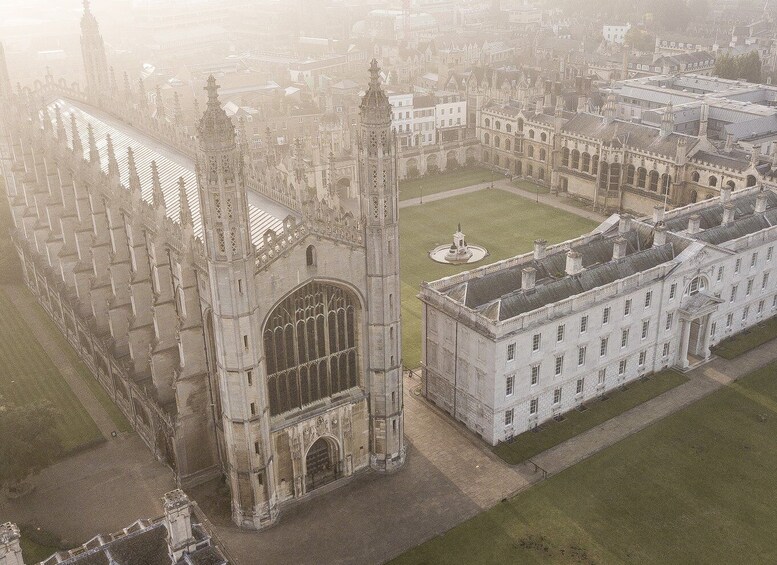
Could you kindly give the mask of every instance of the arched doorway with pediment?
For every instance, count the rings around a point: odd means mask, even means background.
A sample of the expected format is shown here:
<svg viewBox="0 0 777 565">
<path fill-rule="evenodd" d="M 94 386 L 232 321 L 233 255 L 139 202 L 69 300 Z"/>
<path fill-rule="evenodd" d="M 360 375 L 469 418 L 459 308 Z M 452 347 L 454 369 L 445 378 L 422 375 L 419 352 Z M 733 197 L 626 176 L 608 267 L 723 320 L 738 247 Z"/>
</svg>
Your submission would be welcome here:
<svg viewBox="0 0 777 565">
<path fill-rule="evenodd" d="M 342 466 L 339 459 L 339 449 L 337 443 L 333 438 L 326 436 L 321 436 L 310 447 L 307 452 L 305 459 L 305 476 L 304 474 L 305 491 L 309 492 L 332 482 L 336 480 L 342 476 Z"/>
</svg>

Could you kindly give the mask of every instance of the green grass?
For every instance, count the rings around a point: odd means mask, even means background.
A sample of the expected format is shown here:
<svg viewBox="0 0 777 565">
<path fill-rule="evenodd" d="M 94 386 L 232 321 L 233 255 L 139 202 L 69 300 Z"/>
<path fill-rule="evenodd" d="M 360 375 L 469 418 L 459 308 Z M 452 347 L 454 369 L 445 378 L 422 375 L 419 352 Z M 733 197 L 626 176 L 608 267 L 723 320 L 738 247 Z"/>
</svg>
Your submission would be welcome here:
<svg viewBox="0 0 777 565">
<path fill-rule="evenodd" d="M 421 337 L 420 319 L 421 303 L 416 297 L 421 282 L 434 280 L 482 265 L 530 251 L 536 238 L 544 238 L 553 244 L 577 236 L 594 229 L 596 223 L 545 205 L 537 204 L 526 199 L 500 190 L 486 190 L 421 205 L 400 209 L 400 231 L 403 333 L 403 361 L 407 367 L 416 368 L 420 361 Z M 436 245 L 449 244 L 459 222 L 470 243 L 485 246 L 491 255 L 476 265 L 453 266 L 435 263 L 427 255 Z"/>
<path fill-rule="evenodd" d="M 38 563 L 49 557 L 59 551 L 66 549 L 61 540 L 58 536 L 48 531 L 38 527 L 34 527 L 30 525 L 21 525 L 20 528 L 22 553 L 26 564 Z"/>
<path fill-rule="evenodd" d="M 103 439 L 100 431 L 41 346 L 21 315 L 4 293 L 0 292 L 0 318 L 3 322 L 0 326 L 0 394 L 9 402 L 20 405 L 37 400 L 47 400 L 53 403 L 60 413 L 57 419 L 56 434 L 66 452 L 75 450 L 97 442 Z"/>
<path fill-rule="evenodd" d="M 36 304 L 34 314 L 46 328 L 51 338 L 57 341 L 60 347 L 67 355 L 72 365 L 95 397 L 106 411 L 116 427 L 118 432 L 133 432 L 132 426 L 90 370 L 83 362 L 68 341 L 46 313 L 43 308 Z"/>
<path fill-rule="evenodd" d="M 730 360 L 759 346 L 767 342 L 777 338 L 777 317 L 773 317 L 740 333 L 721 341 L 712 348 L 713 352 L 719 356 Z"/>
<path fill-rule="evenodd" d="M 450 190 L 461 188 L 494 180 L 502 180 L 502 175 L 492 172 L 488 169 L 473 166 L 435 174 L 430 174 L 423 177 L 401 181 L 399 185 L 399 200 L 405 200 L 437 193 Z"/>
<path fill-rule="evenodd" d="M 494 448 L 494 452 L 509 464 L 517 464 L 586 431 L 687 381 L 687 377 L 672 370 L 668 370 L 652 375 L 647 380 L 638 380 L 628 384 L 626 390 L 616 389 L 607 393 L 607 400 L 603 401 L 597 398 L 585 403 L 588 409 L 582 412 L 573 410 L 565 414 L 565 419 L 559 423 L 553 420 L 542 425 L 541 432 L 530 431 L 520 434 L 510 443 L 501 443 Z"/>
<path fill-rule="evenodd" d="M 777 494 L 774 470 L 777 466 L 777 363 L 757 371 L 503 503 L 397 558 L 393 565 L 429 564 L 542 563 L 652 564 L 731 563 L 777 563 L 777 546 L 773 543 L 777 519 L 774 504 Z"/>
</svg>

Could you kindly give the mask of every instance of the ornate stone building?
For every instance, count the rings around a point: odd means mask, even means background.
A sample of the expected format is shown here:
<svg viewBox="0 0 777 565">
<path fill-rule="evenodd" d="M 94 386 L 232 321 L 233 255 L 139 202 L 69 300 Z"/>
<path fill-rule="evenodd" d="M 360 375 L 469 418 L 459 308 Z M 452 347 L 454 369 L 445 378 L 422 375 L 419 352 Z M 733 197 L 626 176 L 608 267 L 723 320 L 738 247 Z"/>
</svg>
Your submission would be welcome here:
<svg viewBox="0 0 777 565">
<path fill-rule="evenodd" d="M 163 116 L 150 117 L 144 91 L 127 91 L 117 98 L 101 79 L 105 52 L 99 35 L 86 35 L 94 20 L 86 13 L 84 29 L 84 51 L 89 91 L 51 79 L 3 98 L 2 122 L 3 170 L 14 223 L 13 238 L 22 262 L 26 283 L 154 453 L 173 468 L 181 486 L 190 486 L 223 474 L 229 481 L 234 522 L 245 528 L 261 528 L 276 522 L 284 503 L 304 498 L 313 490 L 364 470 L 393 471 L 404 463 L 398 226 L 397 146 L 391 129 L 390 105 L 379 83 L 377 63 L 370 68 L 371 80 L 360 109 L 356 187 L 342 198 L 318 197 L 293 170 L 299 187 L 289 187 L 271 154 L 249 165 L 234 127 L 220 105 L 214 78 L 206 86 L 208 101 L 194 140 Z"/>
</svg>

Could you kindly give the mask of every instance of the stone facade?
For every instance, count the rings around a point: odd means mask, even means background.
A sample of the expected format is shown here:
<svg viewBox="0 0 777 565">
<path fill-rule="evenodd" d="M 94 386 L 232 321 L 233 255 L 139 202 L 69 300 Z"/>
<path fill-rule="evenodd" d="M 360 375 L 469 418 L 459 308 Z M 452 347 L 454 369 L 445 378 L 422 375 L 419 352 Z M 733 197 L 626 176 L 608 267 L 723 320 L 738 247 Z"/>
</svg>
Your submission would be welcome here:
<svg viewBox="0 0 777 565">
<path fill-rule="evenodd" d="M 613 215 L 589 234 L 548 248 L 544 241 L 536 241 L 534 252 L 423 285 L 421 290 L 423 335 L 423 393 L 493 446 L 642 376 L 673 366 L 681 370 L 710 358 L 710 346 L 777 313 L 777 298 L 774 283 L 777 195 L 772 189 L 742 189 L 732 198 L 730 189 L 723 189 L 720 197 L 669 211 L 657 206 L 652 217 L 635 220 L 627 215 Z"/>
<path fill-rule="evenodd" d="M 361 470 L 393 471 L 404 463 L 398 226 L 397 147 L 390 125 L 390 108 L 373 62 L 370 85 L 362 102 L 355 187 L 341 198 L 326 194 L 321 200 L 299 175 L 293 191 L 279 183 L 284 174 L 271 154 L 249 165 L 234 127 L 220 105 L 215 79 L 208 80 L 208 107 L 199 122 L 197 140 L 188 137 L 162 114 L 149 119 L 145 96 L 114 99 L 110 89 L 90 79 L 88 92 L 51 80 L 3 98 L 1 143 L 9 160 L 1 164 L 15 227 L 12 234 L 28 286 L 150 448 L 175 471 L 180 486 L 190 486 L 223 474 L 229 480 L 234 522 L 245 528 L 261 528 L 276 522 L 283 503 L 305 497 L 316 487 L 343 480 Z M 85 60 L 101 59 L 101 38 L 84 41 Z"/>
</svg>

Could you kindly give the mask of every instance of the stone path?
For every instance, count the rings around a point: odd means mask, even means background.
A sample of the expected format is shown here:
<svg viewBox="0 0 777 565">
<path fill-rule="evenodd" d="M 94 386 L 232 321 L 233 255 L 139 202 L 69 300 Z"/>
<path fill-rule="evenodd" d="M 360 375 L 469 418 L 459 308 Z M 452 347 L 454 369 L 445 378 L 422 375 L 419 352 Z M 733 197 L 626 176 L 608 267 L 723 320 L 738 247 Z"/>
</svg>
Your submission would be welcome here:
<svg viewBox="0 0 777 565">
<path fill-rule="evenodd" d="M 22 315 L 42 347 L 97 426 L 103 436 L 107 439 L 111 440 L 111 432 L 116 431 L 116 426 L 108 413 L 85 382 L 58 340 L 51 335 L 52 328 L 48 326 L 48 320 L 41 318 L 47 314 L 37 309 L 41 308 L 35 298 L 28 289 L 20 285 L 4 285 L 2 289 Z"/>
<path fill-rule="evenodd" d="M 415 448 L 423 455 L 470 499 L 482 509 L 488 509 L 502 499 L 515 493 L 537 480 L 537 476 L 530 476 L 518 470 L 524 466 L 511 468 L 489 450 L 483 442 L 445 414 L 433 407 L 415 393 L 420 385 L 420 380 L 406 377 L 404 385 L 405 433 Z"/>
<path fill-rule="evenodd" d="M 717 358 L 708 363 L 688 372 L 689 381 L 619 415 L 534 457 L 532 461 L 538 465 L 550 475 L 555 474 L 583 460 L 629 436 L 699 400 L 739 378 L 777 359 L 777 342 L 771 341 L 732 360 Z"/>
<path fill-rule="evenodd" d="M 598 213 L 569 204 L 564 202 L 564 198 L 548 194 L 540 194 L 517 187 L 507 180 L 498 180 L 493 183 L 494 189 L 498 189 L 575 215 L 599 222 L 603 221 L 607 217 Z M 421 203 L 421 198 L 413 198 L 400 201 L 399 207 L 403 208 L 421 205 L 427 203 L 490 189 L 492 182 L 485 182 L 447 191 L 426 195 Z"/>
</svg>

